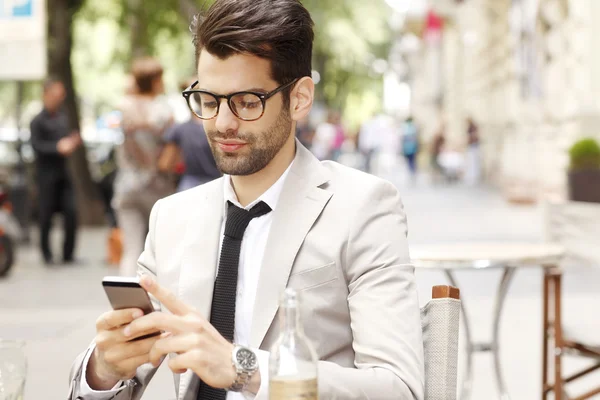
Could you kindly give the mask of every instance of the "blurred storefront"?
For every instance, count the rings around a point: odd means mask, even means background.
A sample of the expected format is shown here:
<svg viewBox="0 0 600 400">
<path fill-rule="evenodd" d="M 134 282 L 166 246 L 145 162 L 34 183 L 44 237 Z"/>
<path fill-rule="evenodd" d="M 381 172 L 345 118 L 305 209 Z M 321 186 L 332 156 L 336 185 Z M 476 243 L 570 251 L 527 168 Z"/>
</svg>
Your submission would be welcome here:
<svg viewBox="0 0 600 400">
<path fill-rule="evenodd" d="M 517 201 L 536 201 L 547 198 L 563 198 L 566 194 L 566 171 L 569 146 L 580 136 L 600 136 L 600 56 L 594 51 L 600 43 L 600 0 L 429 0 L 426 13 L 408 18 L 404 28 L 405 35 L 419 42 L 408 57 L 410 69 L 409 80 L 413 94 L 411 107 L 416 118 L 426 127 L 425 131 L 431 136 L 444 121 L 448 143 L 458 148 L 466 144 L 466 118 L 473 117 L 480 127 L 486 180 L 502 188 L 508 198 Z"/>
</svg>

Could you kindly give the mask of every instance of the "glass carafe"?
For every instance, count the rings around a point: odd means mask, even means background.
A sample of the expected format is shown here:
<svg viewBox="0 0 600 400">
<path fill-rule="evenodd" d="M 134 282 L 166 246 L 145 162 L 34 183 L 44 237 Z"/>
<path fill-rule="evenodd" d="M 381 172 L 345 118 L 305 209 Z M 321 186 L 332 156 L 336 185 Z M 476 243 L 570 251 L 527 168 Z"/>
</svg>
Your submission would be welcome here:
<svg viewBox="0 0 600 400">
<path fill-rule="evenodd" d="M 24 350 L 24 341 L 4 340 L 0 339 L 0 400 L 22 400 L 27 372 L 27 365 L 26 356 Z"/>
<path fill-rule="evenodd" d="M 318 359 L 313 346 L 304 333 L 300 317 L 301 301 L 300 294 L 292 289 L 286 289 L 282 296 L 279 311 L 279 316 L 281 333 L 278 339 L 271 349 L 269 367 L 269 400 L 318 400 L 317 367 Z"/>
</svg>

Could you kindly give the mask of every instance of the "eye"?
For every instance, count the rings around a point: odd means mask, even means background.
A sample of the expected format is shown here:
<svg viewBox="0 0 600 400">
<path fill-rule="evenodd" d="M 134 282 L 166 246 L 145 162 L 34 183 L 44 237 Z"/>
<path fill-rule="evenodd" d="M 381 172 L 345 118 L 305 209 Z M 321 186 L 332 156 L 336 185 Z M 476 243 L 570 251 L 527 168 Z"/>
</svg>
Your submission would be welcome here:
<svg viewBox="0 0 600 400">
<path fill-rule="evenodd" d="M 209 94 L 205 93 L 201 93 L 199 97 L 200 102 L 202 107 L 205 109 L 215 109 L 218 107 L 218 103 L 217 99 L 213 96 Z"/>
<path fill-rule="evenodd" d="M 257 101 L 253 102 L 241 102 L 241 106 L 244 108 L 249 109 L 257 108 L 261 105 L 260 101 Z"/>
<path fill-rule="evenodd" d="M 244 93 L 236 96 L 232 99 L 235 106 L 237 110 L 251 110 L 258 109 L 262 108 L 262 104 L 261 99 L 257 96 L 251 93 Z"/>
</svg>

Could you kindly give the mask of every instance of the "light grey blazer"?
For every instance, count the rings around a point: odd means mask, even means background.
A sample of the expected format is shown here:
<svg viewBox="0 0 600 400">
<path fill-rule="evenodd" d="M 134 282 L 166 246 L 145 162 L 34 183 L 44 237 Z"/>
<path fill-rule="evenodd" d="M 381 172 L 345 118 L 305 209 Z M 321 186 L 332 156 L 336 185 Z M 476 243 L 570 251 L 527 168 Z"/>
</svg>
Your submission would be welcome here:
<svg viewBox="0 0 600 400">
<path fill-rule="evenodd" d="M 389 182 L 332 162 L 320 162 L 297 141 L 296 157 L 284 185 L 274 216 L 258 284 L 250 346 L 268 350 L 278 336 L 279 328 L 274 321 L 278 307 L 279 295 L 286 286 L 301 290 L 303 298 L 302 318 L 307 335 L 315 345 L 319 360 L 319 398 L 329 400 L 340 399 L 423 400 L 424 382 L 423 347 L 420 314 L 413 269 L 408 252 L 406 218 L 397 189 Z M 140 272 L 155 274 L 159 283 L 209 317 L 223 214 L 223 178 L 158 201 L 153 209 L 145 249 L 138 261 Z M 136 377 L 116 396 L 115 400 L 139 399 L 156 370 L 141 366 Z M 191 371 L 174 377 L 179 400 L 194 400 L 199 380 Z M 75 400 L 80 392 L 79 383 L 85 351 L 73 364 L 70 400 Z"/>
</svg>

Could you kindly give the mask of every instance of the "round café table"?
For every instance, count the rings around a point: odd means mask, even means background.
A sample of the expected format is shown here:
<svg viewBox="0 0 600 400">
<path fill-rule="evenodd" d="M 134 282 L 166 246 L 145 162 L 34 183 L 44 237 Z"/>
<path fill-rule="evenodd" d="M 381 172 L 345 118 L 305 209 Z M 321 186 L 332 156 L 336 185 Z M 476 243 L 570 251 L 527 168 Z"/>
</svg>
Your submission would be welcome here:
<svg viewBox="0 0 600 400">
<path fill-rule="evenodd" d="M 542 267 L 546 270 L 557 268 L 564 255 L 564 249 L 560 246 L 553 244 L 530 243 L 524 242 L 462 242 L 458 243 L 415 245 L 410 247 L 411 258 L 416 269 L 434 269 L 443 271 L 452 286 L 458 287 L 454 275 L 455 271 L 466 270 L 477 270 L 498 269 L 502 271 L 502 276 L 494 300 L 492 342 L 474 343 L 471 336 L 471 330 L 468 317 L 465 311 L 465 301 L 461 295 L 461 308 L 466 344 L 466 373 L 463 379 L 460 395 L 461 400 L 469 399 L 471 393 L 473 377 L 473 355 L 477 352 L 492 352 L 495 376 L 500 394 L 501 400 L 510 400 L 502 373 L 499 355 L 499 325 L 503 307 L 510 284 L 515 272 L 518 268 L 532 266 Z"/>
</svg>

